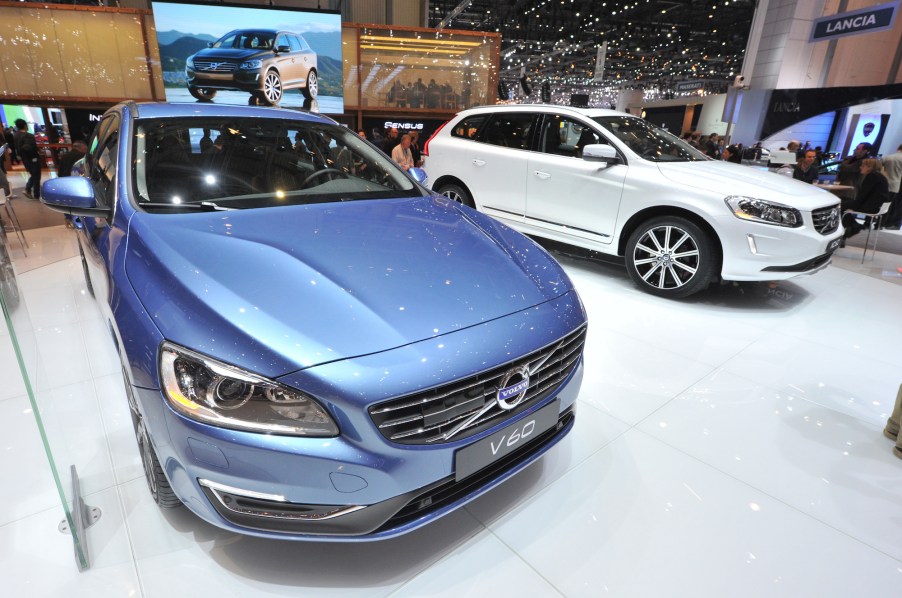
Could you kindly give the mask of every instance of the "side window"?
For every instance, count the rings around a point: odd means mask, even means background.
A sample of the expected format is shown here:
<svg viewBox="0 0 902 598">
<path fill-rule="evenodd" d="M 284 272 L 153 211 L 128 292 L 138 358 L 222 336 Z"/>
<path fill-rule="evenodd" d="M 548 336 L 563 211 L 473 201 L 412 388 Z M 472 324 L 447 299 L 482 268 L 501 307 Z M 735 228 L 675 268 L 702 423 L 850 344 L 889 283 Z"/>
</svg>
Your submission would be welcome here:
<svg viewBox="0 0 902 598">
<path fill-rule="evenodd" d="M 92 142 L 91 161 L 89 175 L 94 186 L 96 200 L 99 206 L 110 207 L 114 198 L 114 190 L 116 169 L 118 156 L 118 143 L 119 117 L 116 113 L 104 118 L 98 129 L 97 137 Z"/>
<path fill-rule="evenodd" d="M 539 149 L 544 153 L 563 156 L 581 158 L 584 145 L 603 143 L 607 143 L 600 135 L 587 125 L 567 117 L 549 114 L 544 117 Z"/>
<path fill-rule="evenodd" d="M 286 36 L 290 46 L 292 52 L 299 52 L 303 49 L 299 40 L 296 36 Z"/>
<path fill-rule="evenodd" d="M 530 142 L 535 114 L 529 113 L 501 113 L 494 115 L 481 134 L 481 140 L 489 144 L 516 149 L 530 149 Z"/>
<path fill-rule="evenodd" d="M 466 118 L 459 123 L 452 129 L 451 134 L 454 137 L 458 137 L 471 139 L 475 139 L 479 129 L 488 118 L 488 114 L 480 114 Z"/>
</svg>

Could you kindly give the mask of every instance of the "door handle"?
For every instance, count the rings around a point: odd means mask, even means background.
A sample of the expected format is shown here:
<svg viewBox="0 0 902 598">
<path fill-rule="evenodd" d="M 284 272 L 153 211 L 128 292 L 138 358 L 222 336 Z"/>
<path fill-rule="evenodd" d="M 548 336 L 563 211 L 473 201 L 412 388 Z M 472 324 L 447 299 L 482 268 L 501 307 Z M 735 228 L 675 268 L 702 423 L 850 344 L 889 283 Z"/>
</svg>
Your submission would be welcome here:
<svg viewBox="0 0 902 598">
<path fill-rule="evenodd" d="M 474 165 L 479 166 L 484 166 L 486 163 L 486 161 L 479 159 L 473 159 L 472 162 Z"/>
<path fill-rule="evenodd" d="M 539 170 L 535 171 L 535 175 L 539 178 L 544 180 L 550 178 L 552 174 L 542 171 L 537 171 Z"/>
</svg>

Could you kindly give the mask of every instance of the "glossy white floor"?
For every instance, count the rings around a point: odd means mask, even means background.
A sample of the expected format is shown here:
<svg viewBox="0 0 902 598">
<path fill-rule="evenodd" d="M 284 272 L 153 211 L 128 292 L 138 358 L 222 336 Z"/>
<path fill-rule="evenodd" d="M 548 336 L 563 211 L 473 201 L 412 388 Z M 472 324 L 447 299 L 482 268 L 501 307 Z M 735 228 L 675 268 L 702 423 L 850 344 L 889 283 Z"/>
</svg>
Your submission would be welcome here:
<svg viewBox="0 0 902 598">
<path fill-rule="evenodd" d="M 841 249 L 832 266 L 820 274 L 774 285 L 724 286 L 682 303 L 660 300 L 636 291 L 620 268 L 561 257 L 591 314 L 584 380 L 575 431 L 538 463 L 502 487 L 430 527 L 394 541 L 351 545 L 265 541 L 221 532 L 181 509 L 164 513 L 153 504 L 146 489 L 124 401 L 118 368 L 97 310 L 86 294 L 71 232 L 59 227 L 28 231 L 29 258 L 12 243 L 24 303 L 34 329 L 34 345 L 24 353 L 40 357 L 35 386 L 56 453 L 77 462 L 88 504 L 102 508 L 103 516 L 89 532 L 92 569 L 78 573 L 70 538 L 56 530 L 63 513 L 6 330 L 0 331 L 0 362 L 6 382 L 0 389 L 0 594 L 7 596 L 163 597 L 180 596 L 569 596 L 766 597 L 900 595 L 902 587 L 902 464 L 881 432 L 902 378 L 901 256 L 878 253 L 875 261 L 859 266 L 860 249 Z"/>
</svg>

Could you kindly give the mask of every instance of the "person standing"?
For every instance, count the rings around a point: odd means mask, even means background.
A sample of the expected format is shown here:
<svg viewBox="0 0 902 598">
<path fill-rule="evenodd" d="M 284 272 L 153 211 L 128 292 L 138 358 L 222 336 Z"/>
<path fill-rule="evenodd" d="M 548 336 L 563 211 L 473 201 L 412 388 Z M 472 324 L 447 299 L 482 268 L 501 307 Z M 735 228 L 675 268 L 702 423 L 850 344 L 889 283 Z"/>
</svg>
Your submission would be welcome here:
<svg viewBox="0 0 902 598">
<path fill-rule="evenodd" d="M 387 136 L 382 140 L 381 147 L 382 151 L 387 155 L 391 156 L 395 147 L 399 143 L 398 134 L 398 128 L 392 127 L 388 132 Z"/>
<path fill-rule="evenodd" d="M 716 133 L 712 133 L 709 137 L 707 142 L 705 145 L 705 154 L 711 158 L 717 160 L 721 159 L 721 148 L 719 142 L 719 137 Z"/>
<path fill-rule="evenodd" d="M 87 149 L 87 144 L 81 139 L 73 141 L 72 149 L 61 156 L 59 160 L 58 177 L 72 176 L 72 168 L 77 161 L 85 156 Z"/>
<path fill-rule="evenodd" d="M 16 128 L 16 132 L 14 136 L 16 149 L 19 156 L 26 170 L 30 175 L 26 183 L 24 191 L 24 195 L 30 199 L 40 199 L 41 166 L 35 136 L 28 132 L 28 127 L 26 121 L 20 118 L 15 121 Z"/>
<path fill-rule="evenodd" d="M 421 150 L 419 146 L 418 139 L 418 131 L 412 131 L 408 134 L 411 140 L 410 150 L 413 159 L 413 163 L 415 167 L 421 167 L 423 163 L 422 155 Z"/>
<path fill-rule="evenodd" d="M 401 141 L 392 151 L 391 158 L 406 171 L 415 165 L 414 164 L 410 148 L 411 144 L 411 139 L 409 134 L 406 134 L 401 137 Z"/>
<path fill-rule="evenodd" d="M 818 178 L 818 167 L 816 164 L 816 152 L 812 149 L 807 149 L 799 160 L 793 170 L 793 178 L 811 184 L 817 183 Z"/>
<path fill-rule="evenodd" d="M 0 190 L 4 194 L 0 198 L 0 202 L 14 198 L 6 173 L 6 155 L 8 152 L 10 145 L 4 140 L 0 140 L 0 167 Z"/>
<path fill-rule="evenodd" d="M 902 183 L 902 145 L 900 145 L 894 153 L 888 155 L 883 158 L 883 163 L 888 182 L 888 188 L 892 204 L 889 212 L 885 217 L 885 221 L 884 228 L 899 229 L 902 224 L 902 193 L 900 193 L 900 183 Z"/>
</svg>

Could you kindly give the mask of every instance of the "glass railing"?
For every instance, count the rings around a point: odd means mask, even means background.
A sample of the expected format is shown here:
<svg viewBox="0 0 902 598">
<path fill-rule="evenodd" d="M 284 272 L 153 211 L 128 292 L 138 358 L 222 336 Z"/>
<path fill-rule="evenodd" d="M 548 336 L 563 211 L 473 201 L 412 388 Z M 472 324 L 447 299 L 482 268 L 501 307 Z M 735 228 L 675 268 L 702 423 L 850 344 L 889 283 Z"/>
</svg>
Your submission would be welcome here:
<svg viewBox="0 0 902 598">
<path fill-rule="evenodd" d="M 61 367 L 67 360 L 86 359 L 82 349 L 81 355 L 71 355 L 71 342 L 78 337 L 76 292 L 71 282 L 75 259 L 65 259 L 18 275 L 10 254 L 24 255 L 25 246 L 19 247 L 18 234 L 4 230 L 0 225 L 0 303 L 10 339 L 0 339 L 10 344 L 50 467 L 54 486 L 65 515 L 59 530 L 72 535 L 76 562 L 80 570 L 89 569 L 91 562 L 88 546 L 88 529 L 100 516 L 100 510 L 86 505 L 83 496 L 109 486 L 113 477 L 93 378 L 89 367 L 81 373 L 73 374 L 77 367 Z M 22 496 L 36 508 L 45 508 L 54 502 L 53 491 L 40 487 L 23 489 Z M 68 297 L 47 281 L 62 280 L 72 290 Z M 7 383 L 18 387 L 17 379 Z M 3 223 L 12 226 L 7 216 Z"/>
</svg>

